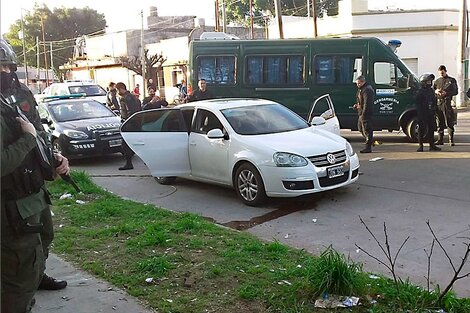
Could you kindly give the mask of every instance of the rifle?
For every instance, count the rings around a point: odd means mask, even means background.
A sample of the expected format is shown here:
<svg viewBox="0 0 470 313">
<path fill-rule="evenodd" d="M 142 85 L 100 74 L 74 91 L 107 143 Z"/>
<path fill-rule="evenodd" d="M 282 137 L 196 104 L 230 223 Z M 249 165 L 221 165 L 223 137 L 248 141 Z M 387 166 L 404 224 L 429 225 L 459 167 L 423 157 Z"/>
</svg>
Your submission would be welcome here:
<svg viewBox="0 0 470 313">
<path fill-rule="evenodd" d="M 36 136 L 36 153 L 39 159 L 41 167 L 42 172 L 45 180 L 54 180 L 55 172 L 55 168 L 59 165 L 50 148 L 40 136 Z M 18 117 L 22 118 L 26 122 L 30 123 L 29 120 L 19 108 L 19 107 L 15 105 L 16 111 L 13 107 L 11 103 L 15 103 L 17 98 L 13 95 L 6 97 L 2 94 L 1 97 L 2 103 L 8 107 L 12 111 L 17 113 Z M 81 191 L 77 184 L 73 180 L 70 175 L 64 174 L 60 174 L 60 177 L 67 183 L 71 184 L 78 194 Z"/>
</svg>

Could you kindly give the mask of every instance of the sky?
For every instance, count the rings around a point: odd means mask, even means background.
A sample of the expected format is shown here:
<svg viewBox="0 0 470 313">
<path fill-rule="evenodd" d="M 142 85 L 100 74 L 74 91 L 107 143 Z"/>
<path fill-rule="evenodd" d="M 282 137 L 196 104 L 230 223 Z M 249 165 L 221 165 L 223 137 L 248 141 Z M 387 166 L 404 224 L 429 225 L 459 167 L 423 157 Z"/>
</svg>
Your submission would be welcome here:
<svg viewBox="0 0 470 313">
<path fill-rule="evenodd" d="M 128 29 L 140 29 L 141 25 L 140 13 L 143 9 L 145 18 L 149 13 L 151 5 L 158 7 L 158 14 L 162 16 L 167 15 L 194 15 L 200 17 L 206 18 L 206 24 L 210 25 L 213 24 L 214 0 L 135 0 L 131 1 L 101 0 L 81 0 L 77 1 L 65 0 L 0 0 L 1 6 L 1 18 L 0 33 L 4 33 L 8 31 L 9 26 L 21 17 L 21 13 L 26 16 L 27 11 L 31 11 L 36 1 L 40 5 L 45 3 L 51 10 L 56 7 L 74 7 L 81 8 L 87 6 L 97 11 L 104 14 L 108 25 L 107 32 L 111 32 Z M 386 9 L 386 7 L 407 9 L 414 8 L 441 8 L 445 6 L 448 8 L 457 8 L 462 0 L 446 0 L 445 2 L 441 0 L 369 0 L 369 9 Z M 238 0 L 224 0 L 228 3 Z M 144 26 L 147 20 L 144 18 Z M 223 0 L 218 0 L 221 4 Z"/>
</svg>

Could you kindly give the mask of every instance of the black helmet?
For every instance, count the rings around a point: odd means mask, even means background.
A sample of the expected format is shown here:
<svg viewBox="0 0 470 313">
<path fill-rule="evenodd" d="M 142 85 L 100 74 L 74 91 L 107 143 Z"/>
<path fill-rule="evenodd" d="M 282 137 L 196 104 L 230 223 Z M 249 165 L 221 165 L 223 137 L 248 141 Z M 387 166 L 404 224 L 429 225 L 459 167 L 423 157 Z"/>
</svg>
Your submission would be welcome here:
<svg viewBox="0 0 470 313">
<path fill-rule="evenodd" d="M 435 79 L 435 75 L 431 73 L 428 73 L 421 75 L 419 79 L 422 84 L 427 84 L 425 83 L 431 82 Z"/>
<path fill-rule="evenodd" d="M 3 65 L 7 65 L 16 67 L 16 54 L 13 49 L 11 45 L 5 40 L 4 39 L 0 39 L 0 64 Z"/>
</svg>

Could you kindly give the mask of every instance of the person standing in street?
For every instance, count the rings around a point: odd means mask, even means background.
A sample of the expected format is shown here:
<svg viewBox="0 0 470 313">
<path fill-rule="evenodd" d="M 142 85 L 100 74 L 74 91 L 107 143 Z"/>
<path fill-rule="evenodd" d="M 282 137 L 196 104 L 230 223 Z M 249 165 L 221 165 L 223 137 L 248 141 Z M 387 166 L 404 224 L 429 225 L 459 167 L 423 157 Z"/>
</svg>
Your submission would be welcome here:
<svg viewBox="0 0 470 313">
<path fill-rule="evenodd" d="M 167 102 L 156 95 L 156 90 L 149 86 L 148 91 L 149 96 L 145 97 L 142 102 L 142 109 L 144 110 L 157 109 L 159 108 L 168 106 Z"/>
<path fill-rule="evenodd" d="M 135 89 L 134 87 L 133 94 L 138 98 L 140 98 L 140 85 L 138 84 L 136 84 Z"/>
<path fill-rule="evenodd" d="M 106 98 L 106 103 L 109 108 L 114 111 L 119 111 L 120 109 L 119 103 L 117 97 L 117 91 L 115 85 L 117 85 L 113 82 L 110 82 L 108 86 L 108 90 Z"/>
<path fill-rule="evenodd" d="M 55 290 L 65 288 L 68 282 L 57 280 L 44 274 L 48 250 L 54 235 L 50 207 L 51 202 L 45 186 L 45 180 L 54 180 L 54 174 L 68 174 L 70 169 L 66 158 L 59 154 L 47 153 L 53 150 L 49 139 L 41 124 L 34 97 L 27 87 L 19 82 L 16 72 L 16 56 L 11 46 L 4 40 L 0 38 L 0 62 L 1 72 L 0 91 L 1 113 L 0 118 L 1 140 L 0 144 L 1 148 L 1 313 L 29 313 L 34 302 L 33 297 L 37 289 Z"/>
<path fill-rule="evenodd" d="M 125 120 L 135 113 L 141 110 L 141 104 L 139 99 L 134 95 L 129 92 L 125 84 L 121 82 L 116 84 L 116 88 L 119 95 L 121 117 L 123 121 Z M 119 168 L 119 170 L 128 170 L 133 169 L 132 158 L 135 153 L 127 144 L 124 140 L 122 146 L 122 151 L 124 155 L 126 161 L 125 165 Z"/>
<path fill-rule="evenodd" d="M 449 140 L 449 145 L 455 146 L 454 135 L 456 120 L 452 106 L 452 97 L 458 94 L 458 86 L 455 79 L 447 75 L 446 66 L 442 65 L 437 69 L 440 76 L 434 83 L 434 88 L 437 99 L 437 114 L 439 123 L 438 130 L 438 139 L 436 143 L 438 145 L 443 145 L 444 141 L 444 131 L 447 126 Z"/>
<path fill-rule="evenodd" d="M 375 92 L 373 88 L 369 83 L 368 85 L 364 76 L 359 76 L 356 80 L 356 84 L 358 88 L 356 96 L 356 102 L 353 107 L 358 113 L 358 129 L 365 138 L 366 140 L 364 149 L 360 150 L 360 153 L 372 153 L 373 137 L 373 126 L 372 122 L 373 116 L 373 109 Z"/>
<path fill-rule="evenodd" d="M 437 108 L 437 100 L 433 88 L 433 81 L 435 77 L 433 74 L 423 74 L 420 78 L 421 87 L 416 96 L 416 108 L 418 116 L 418 138 L 419 146 L 417 152 L 423 152 L 423 144 L 425 138 L 429 144 L 429 151 L 440 151 L 441 149 L 436 146 L 434 140 L 434 132 L 436 129 L 436 123 L 435 116 Z M 427 131 L 426 138 L 423 137 Z"/>
<path fill-rule="evenodd" d="M 201 78 L 198 82 L 198 89 L 192 92 L 188 97 L 188 102 L 200 101 L 201 100 L 213 99 L 214 97 L 211 92 L 207 89 L 207 85 L 205 80 Z"/>
</svg>

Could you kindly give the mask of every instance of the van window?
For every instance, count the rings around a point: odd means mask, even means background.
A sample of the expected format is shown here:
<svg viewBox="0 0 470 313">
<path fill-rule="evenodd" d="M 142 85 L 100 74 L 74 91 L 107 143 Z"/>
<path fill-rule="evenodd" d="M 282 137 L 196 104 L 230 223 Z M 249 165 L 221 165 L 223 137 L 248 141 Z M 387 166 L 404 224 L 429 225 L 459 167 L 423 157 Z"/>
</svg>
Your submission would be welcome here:
<svg viewBox="0 0 470 313">
<path fill-rule="evenodd" d="M 362 56 L 350 55 L 321 55 L 315 57 L 314 67 L 315 65 L 315 84 L 350 84 L 355 82 L 356 78 L 362 74 Z"/>
<path fill-rule="evenodd" d="M 202 56 L 197 58 L 198 62 L 197 72 L 198 74 L 198 80 L 205 79 L 207 84 L 235 85 L 235 56 Z"/>
<path fill-rule="evenodd" d="M 376 84 L 386 85 L 394 87 L 403 88 L 407 88 L 407 78 L 400 69 L 394 63 L 386 62 L 374 62 L 374 79 Z"/>
<path fill-rule="evenodd" d="M 248 56 L 246 60 L 246 80 L 248 84 L 253 85 L 304 85 L 304 57 L 301 55 L 270 55 L 268 56 Z"/>
</svg>

